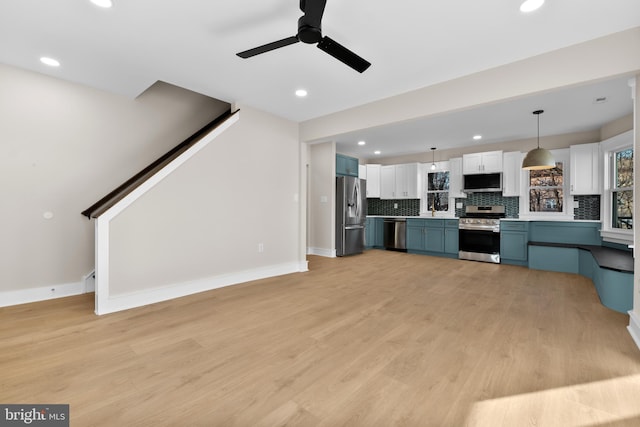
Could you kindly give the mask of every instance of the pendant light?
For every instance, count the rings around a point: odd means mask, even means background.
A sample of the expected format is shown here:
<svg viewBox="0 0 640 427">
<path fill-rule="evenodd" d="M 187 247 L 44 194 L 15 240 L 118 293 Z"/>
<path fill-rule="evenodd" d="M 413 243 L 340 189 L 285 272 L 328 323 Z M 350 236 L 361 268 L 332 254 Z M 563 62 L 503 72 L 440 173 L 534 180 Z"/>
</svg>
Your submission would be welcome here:
<svg viewBox="0 0 640 427">
<path fill-rule="evenodd" d="M 523 161 L 522 165 L 522 169 L 529 170 L 538 170 L 554 168 L 556 165 L 552 154 L 547 150 L 543 148 L 540 148 L 540 116 L 545 110 L 537 110 L 532 113 L 537 116 L 538 131 L 537 136 L 537 148 L 528 152 Z"/>
<path fill-rule="evenodd" d="M 433 147 L 431 148 L 432 152 L 432 166 L 431 164 L 430 168 L 432 171 L 436 170 L 435 157 L 435 153 L 436 147 Z"/>
</svg>

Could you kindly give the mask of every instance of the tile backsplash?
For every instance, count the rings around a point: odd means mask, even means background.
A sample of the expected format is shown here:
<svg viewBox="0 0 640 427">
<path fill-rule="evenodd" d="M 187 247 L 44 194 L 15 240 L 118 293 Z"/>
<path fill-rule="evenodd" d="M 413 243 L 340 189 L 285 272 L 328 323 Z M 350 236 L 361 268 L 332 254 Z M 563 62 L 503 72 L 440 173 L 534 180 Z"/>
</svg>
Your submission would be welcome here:
<svg viewBox="0 0 640 427">
<path fill-rule="evenodd" d="M 455 199 L 456 203 L 463 203 L 463 208 L 459 209 L 455 209 L 455 215 L 459 217 L 464 215 L 464 207 L 468 205 L 488 206 L 505 205 L 506 218 L 518 218 L 519 214 L 519 197 L 503 197 L 501 193 L 495 192 L 481 192 L 477 193 L 469 193 L 467 198 L 459 198 Z M 367 198 L 368 210 L 368 215 L 395 216 L 418 216 L 420 212 L 420 199 L 384 200 L 376 198 Z M 578 201 L 580 208 L 574 208 L 574 218 L 577 220 L 600 220 L 600 195 L 590 195 L 588 196 L 574 196 L 574 201 Z"/>
<path fill-rule="evenodd" d="M 420 209 L 420 199 L 414 199 L 390 200 L 384 200 L 376 198 L 367 198 L 367 214 L 370 215 L 397 216 L 418 216 Z M 398 208 L 394 208 L 396 204 Z"/>
<path fill-rule="evenodd" d="M 600 206 L 601 200 L 600 195 L 586 195 L 584 196 L 574 196 L 574 201 L 577 201 L 579 204 L 579 208 L 574 208 L 574 218 L 577 220 L 600 220 Z"/>
<path fill-rule="evenodd" d="M 456 198 L 456 204 L 462 202 L 464 208 L 455 210 L 457 217 L 463 216 L 467 205 L 488 206 L 496 206 L 505 205 L 505 213 L 507 218 L 518 218 L 519 214 L 519 197 L 503 197 L 501 192 L 479 192 L 477 193 L 469 193 L 467 198 Z"/>
</svg>

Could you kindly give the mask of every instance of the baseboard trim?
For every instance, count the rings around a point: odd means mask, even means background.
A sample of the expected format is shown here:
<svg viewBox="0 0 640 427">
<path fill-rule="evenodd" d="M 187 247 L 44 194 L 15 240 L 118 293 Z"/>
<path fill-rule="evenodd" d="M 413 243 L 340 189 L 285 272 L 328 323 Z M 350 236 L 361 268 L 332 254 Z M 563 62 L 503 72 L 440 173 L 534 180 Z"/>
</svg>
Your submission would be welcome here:
<svg viewBox="0 0 640 427">
<path fill-rule="evenodd" d="M 181 283 L 160 288 L 146 290 L 130 294 L 111 296 L 104 299 L 96 310 L 96 314 L 101 315 L 139 307 L 186 296 L 220 288 L 272 277 L 304 271 L 301 263 L 296 262 L 259 268 L 241 272 L 222 275 Z"/>
<path fill-rule="evenodd" d="M 60 284 L 42 287 L 11 291 L 0 292 L 0 307 L 4 307 L 48 300 L 82 294 L 87 292 L 84 280 L 74 283 Z"/>
<path fill-rule="evenodd" d="M 333 258 L 337 257 L 335 249 L 329 249 L 313 247 L 308 247 L 307 252 L 308 255 L 314 255 Z"/>
<path fill-rule="evenodd" d="M 634 311 L 629 311 L 630 321 L 629 319 L 629 324 L 627 328 L 635 343 L 640 350 L 640 317 L 637 316 Z"/>
</svg>

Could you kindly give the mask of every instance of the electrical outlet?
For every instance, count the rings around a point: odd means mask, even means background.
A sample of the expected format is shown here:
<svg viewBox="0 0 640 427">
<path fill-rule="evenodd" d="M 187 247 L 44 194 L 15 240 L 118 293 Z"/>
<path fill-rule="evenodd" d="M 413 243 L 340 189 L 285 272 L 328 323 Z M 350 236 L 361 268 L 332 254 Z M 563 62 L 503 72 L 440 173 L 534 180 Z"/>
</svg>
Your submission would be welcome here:
<svg viewBox="0 0 640 427">
<path fill-rule="evenodd" d="M 463 202 L 456 202 L 456 209 L 462 209 L 463 207 Z"/>
<path fill-rule="evenodd" d="M 264 252 L 264 244 L 262 243 L 258 243 L 258 252 L 260 253 Z"/>
<path fill-rule="evenodd" d="M 575 202 L 574 200 L 574 208 L 576 209 L 580 208 L 580 202 L 576 200 Z"/>
<path fill-rule="evenodd" d="M 398 209 L 398 204 L 396 203 L 394 203 L 394 209 Z"/>
</svg>

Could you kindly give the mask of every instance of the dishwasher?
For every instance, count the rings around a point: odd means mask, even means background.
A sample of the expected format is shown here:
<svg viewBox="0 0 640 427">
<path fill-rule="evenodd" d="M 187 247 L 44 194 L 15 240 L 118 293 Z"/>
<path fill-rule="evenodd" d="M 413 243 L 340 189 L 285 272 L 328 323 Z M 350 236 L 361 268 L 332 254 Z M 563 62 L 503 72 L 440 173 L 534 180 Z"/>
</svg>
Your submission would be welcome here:
<svg viewBox="0 0 640 427">
<path fill-rule="evenodd" d="M 402 218 L 384 218 L 384 247 L 386 250 L 405 251 L 406 253 L 406 219 Z"/>
</svg>

